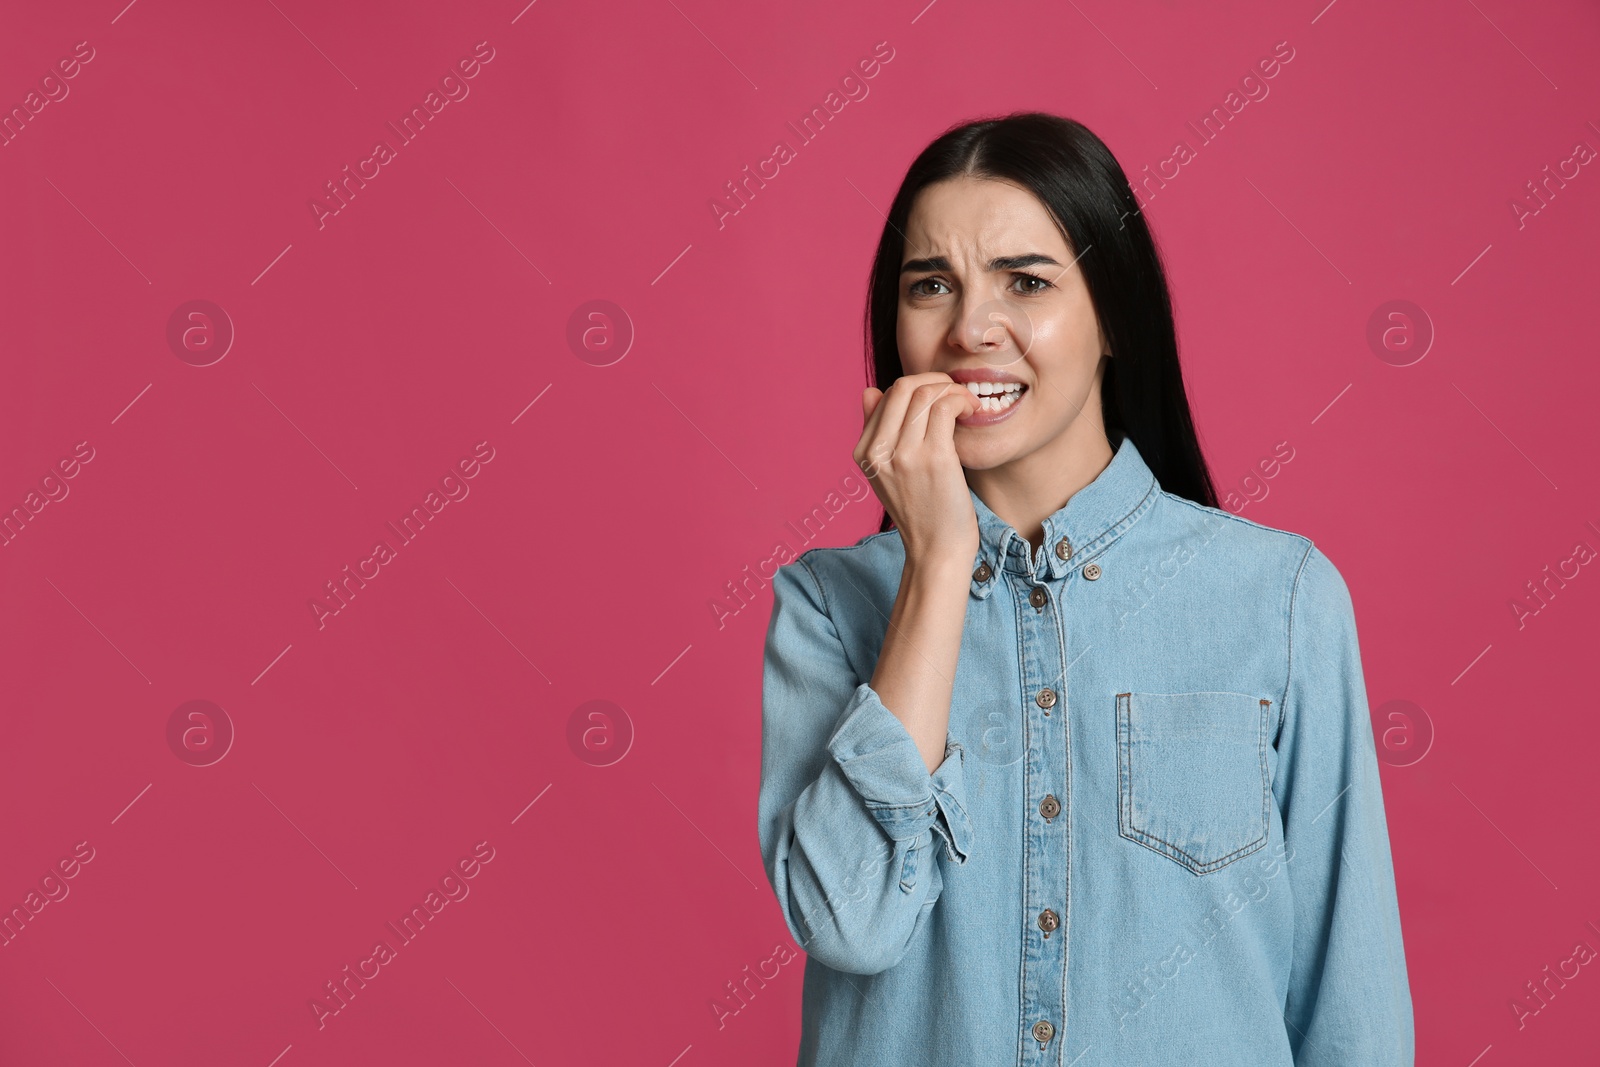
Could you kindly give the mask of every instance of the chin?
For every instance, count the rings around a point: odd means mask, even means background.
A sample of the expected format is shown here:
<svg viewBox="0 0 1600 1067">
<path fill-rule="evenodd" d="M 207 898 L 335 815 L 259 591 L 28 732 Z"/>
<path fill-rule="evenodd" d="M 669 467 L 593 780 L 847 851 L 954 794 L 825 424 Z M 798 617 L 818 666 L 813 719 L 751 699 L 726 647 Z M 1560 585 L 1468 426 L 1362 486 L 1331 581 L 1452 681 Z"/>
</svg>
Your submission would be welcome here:
<svg viewBox="0 0 1600 1067">
<path fill-rule="evenodd" d="M 999 447 L 992 445 L 981 447 L 957 447 L 957 454 L 962 467 L 969 470 L 987 470 L 1001 466 L 1015 458 L 1015 449 Z"/>
</svg>

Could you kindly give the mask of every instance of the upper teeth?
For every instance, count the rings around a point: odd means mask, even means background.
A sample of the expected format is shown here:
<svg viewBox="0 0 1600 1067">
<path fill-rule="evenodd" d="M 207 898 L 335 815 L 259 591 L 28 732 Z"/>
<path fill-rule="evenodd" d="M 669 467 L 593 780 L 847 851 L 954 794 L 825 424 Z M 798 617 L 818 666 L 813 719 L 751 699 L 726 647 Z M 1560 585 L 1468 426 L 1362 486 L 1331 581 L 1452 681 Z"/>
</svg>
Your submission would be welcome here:
<svg viewBox="0 0 1600 1067">
<path fill-rule="evenodd" d="M 967 388 L 977 396 L 994 395 L 1004 393 L 1019 392 L 1022 388 L 1022 384 L 1014 382 L 966 382 Z"/>
</svg>

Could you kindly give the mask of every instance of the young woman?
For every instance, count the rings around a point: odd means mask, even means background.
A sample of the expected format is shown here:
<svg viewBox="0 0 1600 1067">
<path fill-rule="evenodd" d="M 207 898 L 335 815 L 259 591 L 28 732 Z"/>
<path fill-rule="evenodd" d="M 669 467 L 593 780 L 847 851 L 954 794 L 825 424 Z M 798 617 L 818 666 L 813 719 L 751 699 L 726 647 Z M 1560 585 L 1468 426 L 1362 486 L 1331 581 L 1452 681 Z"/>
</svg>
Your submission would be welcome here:
<svg viewBox="0 0 1600 1067">
<path fill-rule="evenodd" d="M 1413 1064 L 1413 1022 L 1392 864 L 1351 598 L 1337 568 L 1310 540 L 1220 511 L 1186 402 L 1164 269 L 1125 175 L 1105 145 L 1078 122 L 1031 112 L 950 128 L 915 159 L 890 209 L 871 274 L 867 327 L 876 386 L 863 393 L 864 428 L 854 454 L 886 510 L 884 530 L 850 547 L 812 549 L 777 571 L 765 655 L 759 836 L 767 874 L 806 962 L 799 1063 L 935 1067 L 1146 1065 L 1389 1067 Z"/>
</svg>

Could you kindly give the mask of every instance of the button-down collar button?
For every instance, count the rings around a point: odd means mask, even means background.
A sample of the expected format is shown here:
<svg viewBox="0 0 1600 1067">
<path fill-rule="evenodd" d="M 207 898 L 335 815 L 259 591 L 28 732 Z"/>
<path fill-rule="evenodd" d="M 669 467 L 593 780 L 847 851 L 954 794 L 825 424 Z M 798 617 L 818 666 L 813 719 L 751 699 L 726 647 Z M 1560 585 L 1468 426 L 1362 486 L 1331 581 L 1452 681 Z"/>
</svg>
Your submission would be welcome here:
<svg viewBox="0 0 1600 1067">
<path fill-rule="evenodd" d="M 1048 709 L 1053 707 L 1057 701 L 1057 694 L 1052 688 L 1046 687 L 1040 690 L 1036 697 L 1036 702 L 1041 708 Z"/>
<path fill-rule="evenodd" d="M 1055 1031 L 1053 1026 L 1048 1020 L 1040 1020 L 1033 1025 L 1032 1030 L 1033 1036 L 1041 1043 L 1047 1043 L 1053 1036 Z"/>
<path fill-rule="evenodd" d="M 1048 596 L 1043 587 L 1036 586 L 1030 594 L 1029 599 L 1030 604 L 1041 611 L 1048 601 Z"/>
<path fill-rule="evenodd" d="M 1040 913 L 1037 920 L 1039 928 L 1047 935 L 1058 928 L 1060 924 L 1059 916 L 1051 909 L 1047 908 Z"/>
<path fill-rule="evenodd" d="M 1046 795 L 1039 807 L 1040 814 L 1047 820 L 1051 820 L 1059 814 L 1061 810 L 1061 806 L 1058 800 L 1052 795 Z"/>
<path fill-rule="evenodd" d="M 1098 579 L 1101 575 L 1102 571 L 1098 564 L 1091 563 L 1083 568 L 1083 576 L 1088 580 L 1093 581 Z"/>
<path fill-rule="evenodd" d="M 1068 537 L 1063 537 L 1056 546 L 1056 553 L 1059 558 L 1063 560 L 1069 559 L 1072 554 L 1072 547 Z"/>
<path fill-rule="evenodd" d="M 973 579 L 980 583 L 986 582 L 991 578 L 993 573 L 987 561 L 981 561 L 980 564 L 973 574 Z"/>
</svg>

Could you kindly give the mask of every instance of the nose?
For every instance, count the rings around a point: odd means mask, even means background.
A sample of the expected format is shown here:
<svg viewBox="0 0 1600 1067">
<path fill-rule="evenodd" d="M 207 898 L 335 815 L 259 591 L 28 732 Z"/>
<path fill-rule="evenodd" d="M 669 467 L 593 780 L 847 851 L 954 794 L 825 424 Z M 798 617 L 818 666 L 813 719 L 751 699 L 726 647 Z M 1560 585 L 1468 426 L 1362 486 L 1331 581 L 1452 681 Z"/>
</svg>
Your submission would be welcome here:
<svg viewBox="0 0 1600 1067">
<path fill-rule="evenodd" d="M 1023 309 L 987 294 L 967 294 L 956 306 L 948 341 L 954 347 L 978 354 L 991 363 L 1010 362 L 1020 358 L 1027 350 L 1032 334 L 1031 323 Z"/>
</svg>

